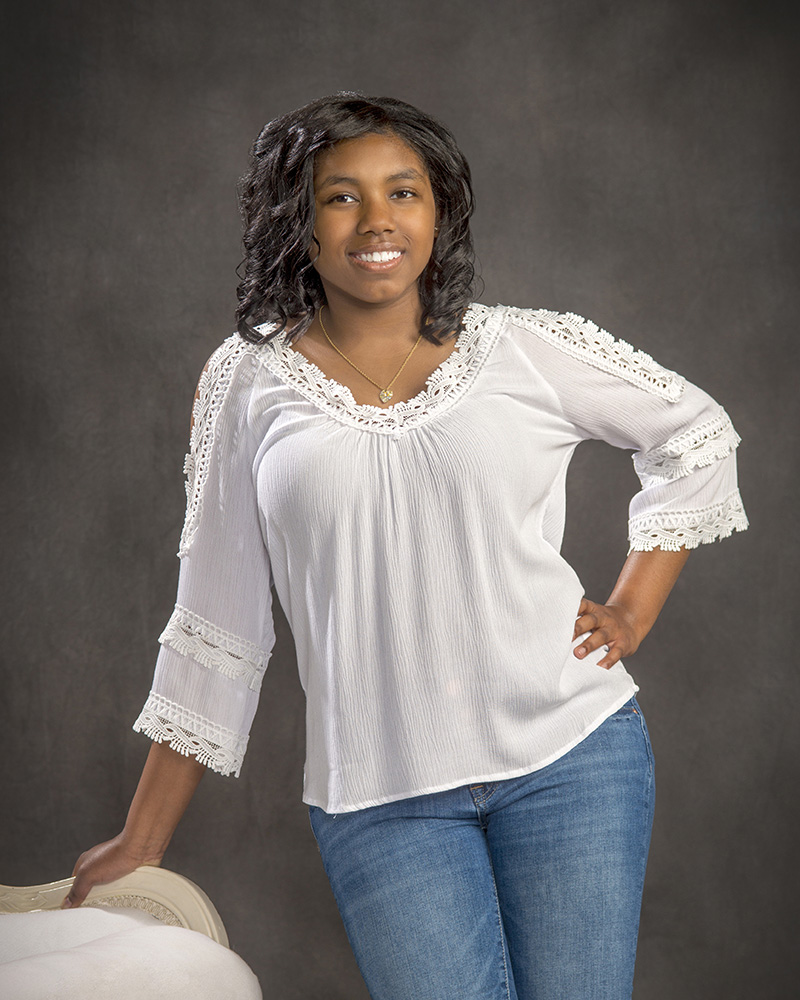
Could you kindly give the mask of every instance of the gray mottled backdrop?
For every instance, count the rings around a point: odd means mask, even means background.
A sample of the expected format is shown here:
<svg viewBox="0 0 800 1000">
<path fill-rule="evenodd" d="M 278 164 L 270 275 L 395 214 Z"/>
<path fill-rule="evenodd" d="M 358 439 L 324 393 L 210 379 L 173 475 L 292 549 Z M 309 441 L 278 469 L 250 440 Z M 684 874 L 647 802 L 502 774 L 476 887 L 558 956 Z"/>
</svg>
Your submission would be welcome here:
<svg viewBox="0 0 800 1000">
<path fill-rule="evenodd" d="M 397 95 L 449 122 L 473 164 L 479 208 L 475 223 L 485 300 L 581 312 L 696 381 L 725 403 L 743 439 L 739 470 L 752 530 L 694 554 L 659 624 L 629 667 L 639 683 L 658 762 L 659 800 L 642 921 L 637 1000 L 786 998 L 796 982 L 798 687 L 796 659 L 798 348 L 798 35 L 789 4 L 670 0 L 439 0 L 166 0 L 12 3 L 1 14 L 6 105 L 2 194 L 6 280 L 2 302 L 2 433 L 3 768 L 0 882 L 23 884 L 65 877 L 81 850 L 118 832 L 149 743 L 129 730 L 148 689 L 160 631 L 172 609 L 178 566 L 175 552 L 183 515 L 182 465 L 194 384 L 206 357 L 231 329 L 240 236 L 234 191 L 252 139 L 264 121 L 313 97 L 345 88 Z M 304 707 L 283 618 L 241 780 L 207 776 L 164 861 L 207 889 L 227 923 L 233 945 L 258 972 L 268 998 L 365 999 L 300 802 Z M 567 550 L 593 598 L 604 598 L 625 555 L 625 505 L 636 484 L 627 455 L 587 444 L 573 463 Z"/>
</svg>

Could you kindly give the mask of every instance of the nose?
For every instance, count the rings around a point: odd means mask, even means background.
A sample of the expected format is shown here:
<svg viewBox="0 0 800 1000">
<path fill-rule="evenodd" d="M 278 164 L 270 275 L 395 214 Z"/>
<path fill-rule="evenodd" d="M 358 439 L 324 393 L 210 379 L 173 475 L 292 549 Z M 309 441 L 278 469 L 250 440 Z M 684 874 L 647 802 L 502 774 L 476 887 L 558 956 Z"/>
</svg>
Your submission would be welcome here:
<svg viewBox="0 0 800 1000">
<path fill-rule="evenodd" d="M 384 197 L 374 197 L 362 199 L 362 209 L 359 220 L 358 229 L 359 235 L 366 235 L 370 233 L 379 235 L 395 230 L 395 221 L 391 203 Z"/>
</svg>

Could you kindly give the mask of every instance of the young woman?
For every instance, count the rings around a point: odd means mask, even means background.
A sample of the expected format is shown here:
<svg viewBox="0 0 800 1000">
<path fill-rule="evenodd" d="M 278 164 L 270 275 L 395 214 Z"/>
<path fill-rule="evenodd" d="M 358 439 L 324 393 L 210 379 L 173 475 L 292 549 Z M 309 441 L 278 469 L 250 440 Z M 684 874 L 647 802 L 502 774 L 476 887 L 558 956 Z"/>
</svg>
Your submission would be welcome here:
<svg viewBox="0 0 800 1000">
<path fill-rule="evenodd" d="M 653 760 L 635 686 L 623 665 L 651 628 L 691 548 L 747 527 L 736 485 L 734 452 L 738 439 L 724 410 L 703 392 L 577 315 L 472 304 L 471 186 L 468 166 L 448 130 L 417 109 L 395 100 L 342 95 L 314 102 L 264 127 L 242 189 L 246 258 L 238 311 L 239 331 L 214 353 L 200 380 L 194 408 L 177 606 L 164 632 L 152 690 L 135 727 L 154 739 L 123 833 L 79 858 L 70 904 L 78 906 L 91 886 L 160 859 L 205 767 L 238 775 L 272 643 L 270 588 L 273 584 L 292 628 L 308 709 L 304 800 L 353 949 L 374 1000 L 570 1000 L 629 997 L 653 805 Z M 632 450 L 643 489 L 631 501 L 630 552 L 607 602 L 589 601 L 561 554 L 566 469 L 576 444 L 589 437 Z"/>
</svg>

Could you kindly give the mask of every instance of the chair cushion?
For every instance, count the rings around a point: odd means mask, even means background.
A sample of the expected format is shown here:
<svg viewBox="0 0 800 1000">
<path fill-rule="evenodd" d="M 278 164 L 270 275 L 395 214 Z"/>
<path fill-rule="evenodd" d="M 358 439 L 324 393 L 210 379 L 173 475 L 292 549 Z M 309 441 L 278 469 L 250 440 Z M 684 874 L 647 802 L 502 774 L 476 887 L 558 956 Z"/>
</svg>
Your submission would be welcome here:
<svg viewBox="0 0 800 1000">
<path fill-rule="evenodd" d="M 244 961 L 233 952 L 199 932 L 164 925 L 151 916 L 138 910 L 87 907 L 64 911 L 41 911 L 0 915 L 0 996 L 24 1000 L 143 1000 L 150 998 L 171 1000 L 263 1000 L 257 978 Z"/>
</svg>

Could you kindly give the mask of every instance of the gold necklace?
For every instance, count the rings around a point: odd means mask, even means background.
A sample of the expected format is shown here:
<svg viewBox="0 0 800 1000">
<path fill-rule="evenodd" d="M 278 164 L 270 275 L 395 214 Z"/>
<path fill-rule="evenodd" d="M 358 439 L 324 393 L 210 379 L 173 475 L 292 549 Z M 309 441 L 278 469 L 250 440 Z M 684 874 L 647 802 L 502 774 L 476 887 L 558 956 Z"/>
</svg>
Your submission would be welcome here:
<svg viewBox="0 0 800 1000">
<path fill-rule="evenodd" d="M 323 333 L 330 344 L 347 363 L 380 390 L 379 395 L 380 400 L 385 403 L 392 399 L 393 393 L 391 387 L 397 379 L 405 367 L 414 351 L 422 338 L 422 332 L 420 334 L 400 368 L 390 382 L 384 388 L 372 379 L 353 363 L 333 342 L 330 338 L 325 328 L 322 318 L 322 313 L 325 305 L 321 305 L 318 317 Z"/>
</svg>

